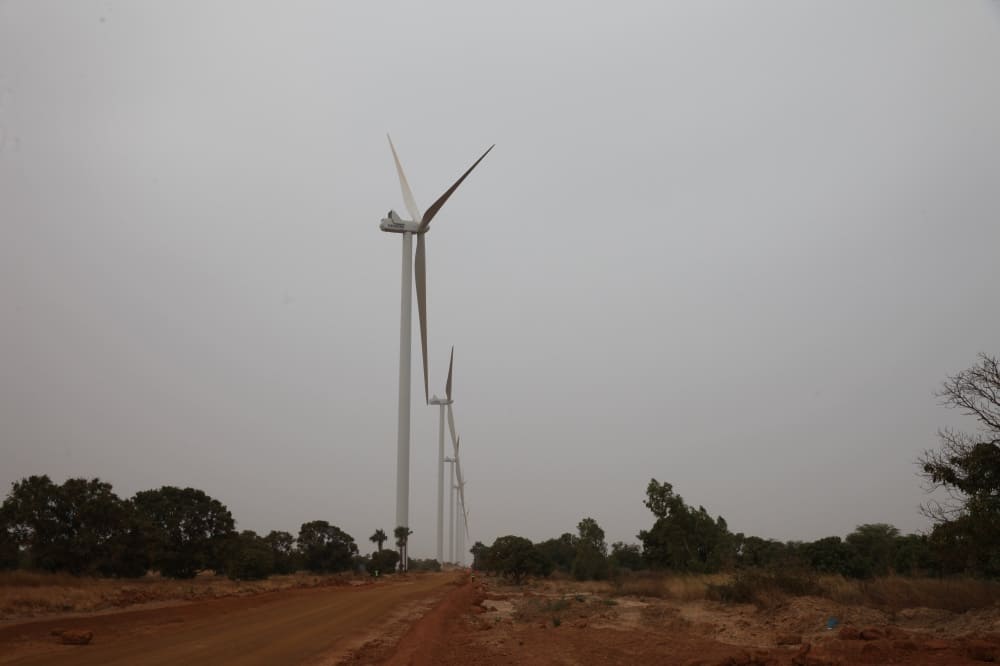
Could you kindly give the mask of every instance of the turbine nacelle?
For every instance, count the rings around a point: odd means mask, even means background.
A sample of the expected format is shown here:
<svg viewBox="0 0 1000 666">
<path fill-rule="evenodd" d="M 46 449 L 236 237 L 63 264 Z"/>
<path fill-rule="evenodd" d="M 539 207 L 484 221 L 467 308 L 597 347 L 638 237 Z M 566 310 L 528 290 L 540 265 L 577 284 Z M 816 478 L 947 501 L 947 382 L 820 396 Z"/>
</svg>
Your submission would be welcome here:
<svg viewBox="0 0 1000 666">
<path fill-rule="evenodd" d="M 382 218 L 380 225 L 380 230 L 391 233 L 418 233 L 420 224 L 416 221 L 406 220 L 393 210 L 390 210 L 386 217 Z"/>
<path fill-rule="evenodd" d="M 382 221 L 380 227 L 383 231 L 397 233 L 411 233 L 416 235 L 416 248 L 414 258 L 414 279 L 419 321 L 425 395 L 425 402 L 429 401 L 427 334 L 426 254 L 425 237 L 431 222 L 446 202 L 476 166 L 481 162 L 494 146 L 487 149 L 423 214 L 417 205 L 390 137 L 388 139 L 399 179 L 404 202 L 412 220 L 404 220 L 392 209 Z"/>
<path fill-rule="evenodd" d="M 436 405 L 443 406 L 452 404 L 452 400 L 447 398 L 440 398 L 435 395 L 433 395 L 427 403 L 431 405 Z"/>
</svg>

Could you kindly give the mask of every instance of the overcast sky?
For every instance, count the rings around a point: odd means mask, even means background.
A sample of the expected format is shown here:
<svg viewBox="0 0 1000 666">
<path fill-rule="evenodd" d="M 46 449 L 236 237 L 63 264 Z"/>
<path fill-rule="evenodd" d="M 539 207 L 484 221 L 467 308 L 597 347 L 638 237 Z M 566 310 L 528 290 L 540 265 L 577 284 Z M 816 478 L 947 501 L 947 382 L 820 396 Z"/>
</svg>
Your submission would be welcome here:
<svg viewBox="0 0 1000 666">
<path fill-rule="evenodd" d="M 456 345 L 455 394 L 473 541 L 514 533 L 538 540 L 572 530 L 583 516 L 594 516 L 612 540 L 630 541 L 653 520 L 642 502 L 649 477 L 671 482 L 689 503 L 725 517 L 734 531 L 786 540 L 845 534 L 862 522 L 890 522 L 909 532 L 928 528 L 917 507 L 925 498 L 914 462 L 944 424 L 974 425 L 938 405 L 934 392 L 946 375 L 972 365 L 978 352 L 1000 353 L 1000 217 L 1000 10 L 993 0 L 588 2 L 185 2 L 0 0 L 0 488 L 30 474 L 101 477 L 124 496 L 163 484 L 197 487 L 226 503 L 243 529 L 296 531 L 304 520 L 328 519 L 361 541 L 394 522 L 401 236 L 379 232 L 378 222 L 390 207 L 405 212 L 385 134 L 391 131 L 420 206 L 426 208 L 488 145 L 498 145 L 437 216 L 428 240 L 431 389 L 443 393 L 449 345 Z M 413 356 L 412 555 L 433 556 L 438 409 L 424 406 L 417 355 Z"/>
</svg>

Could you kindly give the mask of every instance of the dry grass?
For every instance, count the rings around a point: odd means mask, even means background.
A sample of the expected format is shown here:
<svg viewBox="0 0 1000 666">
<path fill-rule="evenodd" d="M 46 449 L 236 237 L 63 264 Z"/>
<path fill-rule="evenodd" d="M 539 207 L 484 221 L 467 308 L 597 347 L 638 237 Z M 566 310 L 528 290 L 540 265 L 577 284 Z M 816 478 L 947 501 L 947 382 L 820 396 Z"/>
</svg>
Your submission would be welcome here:
<svg viewBox="0 0 1000 666">
<path fill-rule="evenodd" d="M 863 605 L 895 611 L 906 608 L 923 607 L 947 610 L 954 612 L 964 612 L 972 609 L 989 607 L 1000 604 L 1000 582 L 967 578 L 911 578 L 891 576 L 866 581 L 830 576 L 819 579 L 824 596 L 839 603 L 854 605 Z"/>
<path fill-rule="evenodd" d="M 232 581 L 224 577 L 208 575 L 189 580 L 173 580 L 151 575 L 136 579 L 107 579 L 80 577 L 64 574 L 50 574 L 20 571 L 0 573 L 0 621 L 67 612 L 90 612 L 110 608 L 118 608 L 144 603 L 180 600 L 194 600 L 230 596 L 240 596 L 288 588 L 347 584 L 349 576 L 322 576 L 306 574 L 275 576 L 263 581 Z"/>
<path fill-rule="evenodd" d="M 689 575 L 640 573 L 620 580 L 612 584 L 612 594 L 619 596 L 630 596 L 660 598 L 670 599 L 680 601 L 692 601 L 706 598 L 711 586 L 720 584 L 728 580 L 729 576 L 722 574 L 700 575 Z"/>
<path fill-rule="evenodd" d="M 616 581 L 593 581 L 577 582 L 564 578 L 545 583 L 545 589 L 551 593 L 569 595 L 580 593 L 603 597 L 626 596 L 666 599 L 684 602 L 711 599 L 727 602 L 752 603 L 764 608 L 774 608 L 797 596 L 819 596 L 845 605 L 862 606 L 891 611 L 920 607 L 960 612 L 1000 605 L 1000 582 L 967 578 L 912 578 L 893 576 L 864 581 L 836 576 L 816 576 L 809 573 L 742 571 L 737 574 L 685 575 L 665 573 L 641 572 L 626 576 Z"/>
<path fill-rule="evenodd" d="M 690 575 L 644 572 L 636 572 L 613 581 L 575 581 L 566 576 L 551 577 L 541 584 L 546 593 L 563 595 L 586 594 L 597 596 L 631 596 L 669 599 L 681 601 L 692 601 L 706 598 L 709 586 L 729 581 L 729 576 L 725 574 L 699 575 Z"/>
</svg>

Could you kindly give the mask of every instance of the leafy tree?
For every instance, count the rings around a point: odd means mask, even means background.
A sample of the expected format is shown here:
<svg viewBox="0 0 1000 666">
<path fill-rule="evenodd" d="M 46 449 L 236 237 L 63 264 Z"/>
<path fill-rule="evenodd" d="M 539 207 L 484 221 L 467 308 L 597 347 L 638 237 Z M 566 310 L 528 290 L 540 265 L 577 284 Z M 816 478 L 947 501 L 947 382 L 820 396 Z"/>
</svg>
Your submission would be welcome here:
<svg viewBox="0 0 1000 666">
<path fill-rule="evenodd" d="M 369 542 L 370 541 L 377 544 L 377 549 L 380 554 L 382 552 L 383 544 L 388 538 L 385 532 L 381 529 L 377 529 L 369 538 Z"/>
<path fill-rule="evenodd" d="M 926 535 L 911 534 L 897 537 L 894 552 L 893 569 L 899 574 L 915 576 L 942 575 L 940 563 L 932 551 L 929 539 Z"/>
<path fill-rule="evenodd" d="M 568 573 L 572 570 L 577 548 L 576 543 L 577 538 L 572 533 L 564 533 L 560 537 L 549 539 L 538 544 L 536 546 L 545 559 L 549 561 L 558 570 Z"/>
<path fill-rule="evenodd" d="M 920 460 L 922 473 L 931 488 L 944 488 L 952 498 L 949 502 L 926 505 L 925 510 L 937 523 L 930 539 L 949 569 L 957 567 L 990 576 L 1000 576 L 1000 358 L 980 353 L 977 364 L 946 379 L 938 394 L 945 406 L 959 410 L 977 420 L 977 429 L 973 434 L 948 428 L 939 431 L 941 445 L 938 451 L 927 451 Z"/>
<path fill-rule="evenodd" d="M 643 560 L 641 548 L 638 544 L 626 544 L 620 541 L 612 544 L 609 559 L 609 564 L 616 569 L 624 569 L 633 571 L 640 570 L 643 565 Z"/>
<path fill-rule="evenodd" d="M 878 523 L 860 525 L 844 540 L 854 548 L 857 554 L 862 560 L 869 575 L 882 576 L 889 574 L 894 564 L 896 551 L 896 541 L 900 534 L 898 529 L 889 524 Z"/>
<path fill-rule="evenodd" d="M 745 537 L 741 534 L 736 535 L 737 553 L 736 564 L 741 567 L 773 568 L 788 563 L 793 556 L 789 547 L 778 541 L 771 539 L 765 539 L 754 536 Z"/>
<path fill-rule="evenodd" d="M 551 572 L 552 566 L 535 547 L 530 540 L 517 536 L 510 535 L 497 538 L 489 549 L 489 568 L 502 576 L 513 579 L 515 583 L 520 584 L 527 575 L 547 576 Z"/>
<path fill-rule="evenodd" d="M 945 406 L 961 410 L 963 414 L 974 417 L 978 422 L 977 432 L 971 434 L 949 428 L 940 430 L 941 450 L 926 452 L 920 461 L 923 475 L 935 487 L 943 487 L 953 492 L 955 502 L 943 507 L 938 505 L 930 509 L 933 517 L 944 518 L 959 514 L 1000 511 L 1000 359 L 980 353 L 978 364 L 947 379 L 937 394 Z"/>
<path fill-rule="evenodd" d="M 934 556 L 940 567 L 941 573 L 966 573 L 995 578 L 1000 577 L 1000 516 L 985 514 L 966 514 L 937 524 L 931 532 L 930 541 Z"/>
<path fill-rule="evenodd" d="M 131 500 L 122 500 L 117 529 L 114 537 L 108 541 L 107 557 L 99 561 L 96 567 L 97 572 L 105 576 L 138 577 L 144 576 L 150 567 L 149 542 L 143 523 L 135 506 Z"/>
<path fill-rule="evenodd" d="M 31 476 L 13 484 L 2 510 L 6 521 L 5 537 L 25 550 L 30 566 L 51 571 L 68 571 L 75 574 L 142 575 L 146 571 L 145 549 L 142 536 L 130 504 L 120 499 L 112 490 L 111 485 L 96 479 L 70 479 L 61 485 L 56 485 L 46 476 Z"/>
<path fill-rule="evenodd" d="M 233 538 L 228 554 L 226 566 L 226 573 L 229 578 L 236 580 L 254 580 L 265 579 L 274 572 L 275 557 L 270 543 L 252 531 L 246 530 Z"/>
<path fill-rule="evenodd" d="M 409 559 L 407 553 L 408 539 L 411 534 L 412 536 L 413 531 L 404 526 L 397 526 L 394 531 L 394 535 L 396 540 L 396 545 L 398 549 L 400 566 L 401 570 L 405 571 L 404 563 L 408 563 Z"/>
<path fill-rule="evenodd" d="M 607 578 L 609 574 L 609 568 L 606 556 L 607 549 L 604 532 L 594 519 L 588 517 L 581 520 L 577 527 L 579 536 L 576 540 L 576 549 L 572 569 L 573 576 L 580 581 L 589 579 L 600 580 Z"/>
<path fill-rule="evenodd" d="M 871 562 L 862 557 L 856 548 L 850 543 L 843 540 L 837 536 L 832 536 L 819 539 L 813 542 L 800 544 L 796 550 L 798 555 L 805 564 L 817 572 L 835 574 L 857 578 L 867 578 L 873 575 Z"/>
<path fill-rule="evenodd" d="M 573 562 L 572 571 L 573 576 L 578 580 L 606 580 L 610 575 L 610 567 L 607 558 L 601 554 L 591 546 L 587 544 L 581 544 L 578 548 Z"/>
<path fill-rule="evenodd" d="M 654 478 L 648 484 L 644 503 L 653 513 L 657 520 L 651 529 L 641 531 L 638 537 L 642 543 L 644 556 L 651 566 L 683 571 L 714 572 L 734 564 L 736 553 L 736 541 L 721 516 L 713 520 L 702 506 L 696 510 L 685 504 L 681 496 L 674 492 L 671 484 L 665 482 L 661 484 Z"/>
<path fill-rule="evenodd" d="M 478 571 L 489 570 L 490 566 L 489 559 L 490 555 L 490 551 L 489 547 L 477 540 L 469 551 L 473 556 L 472 568 Z"/>
<path fill-rule="evenodd" d="M 273 571 L 277 574 L 290 574 L 298 569 L 298 556 L 295 547 L 295 539 L 292 534 L 282 531 L 272 531 L 263 539 L 271 551 L 274 564 Z"/>
<path fill-rule="evenodd" d="M 333 572 L 349 570 L 352 566 L 353 556 L 357 554 L 358 550 L 353 538 L 338 527 L 331 525 L 326 521 L 321 520 L 305 523 L 301 526 L 298 538 L 298 545 L 304 559 L 306 568 L 315 572 Z"/>
<path fill-rule="evenodd" d="M 151 543 L 152 565 L 165 576 L 176 578 L 191 578 L 204 569 L 223 570 L 227 543 L 233 534 L 235 523 L 228 509 L 219 501 L 196 489 L 165 486 L 157 490 L 142 491 L 136 494 L 133 500 L 146 529 Z"/>
<path fill-rule="evenodd" d="M 580 521 L 577 527 L 579 538 L 577 545 L 584 544 L 592 548 L 596 551 L 603 555 L 607 555 L 607 546 L 605 540 L 605 532 L 593 518 L 587 517 Z"/>
<path fill-rule="evenodd" d="M 13 528 L 12 521 L 10 513 L 5 502 L 0 508 L 0 570 L 11 569 L 17 568 L 19 561 L 20 549 L 17 541 L 13 533 Z"/>
<path fill-rule="evenodd" d="M 398 564 L 399 556 L 397 552 L 393 550 L 383 550 L 372 554 L 369 559 L 368 569 L 370 573 L 377 575 L 386 572 L 393 572 Z"/>
<path fill-rule="evenodd" d="M 12 541 L 27 551 L 31 566 L 51 570 L 68 567 L 68 558 L 65 554 L 66 547 L 60 517 L 58 486 L 51 481 L 49 476 L 29 476 L 12 484 L 12 488 L 1 508 L 7 520 L 7 530 Z"/>
</svg>

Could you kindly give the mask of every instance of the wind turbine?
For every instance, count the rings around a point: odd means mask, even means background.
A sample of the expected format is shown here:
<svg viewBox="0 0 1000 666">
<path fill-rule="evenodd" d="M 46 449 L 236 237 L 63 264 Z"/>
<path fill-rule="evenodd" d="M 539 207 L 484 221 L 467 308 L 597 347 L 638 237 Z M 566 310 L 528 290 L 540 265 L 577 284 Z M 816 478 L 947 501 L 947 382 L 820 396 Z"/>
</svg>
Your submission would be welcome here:
<svg viewBox="0 0 1000 666">
<path fill-rule="evenodd" d="M 453 367 L 454 347 L 452 347 L 450 358 L 448 375 L 446 385 L 446 399 L 441 399 L 435 395 L 430 399 L 429 404 L 439 406 L 438 476 L 437 497 L 437 531 L 436 535 L 437 553 L 437 561 L 443 563 L 443 536 L 444 532 L 443 525 L 444 501 L 444 466 L 446 461 L 444 450 L 444 439 L 445 407 L 451 405 L 452 373 Z"/>
<path fill-rule="evenodd" d="M 460 454 L 460 438 L 456 433 L 451 402 L 446 405 L 450 433 L 453 446 L 453 454 L 451 458 L 444 458 L 446 462 L 452 463 L 451 494 L 451 507 L 449 515 L 449 526 L 450 560 L 456 564 L 461 565 L 464 560 L 464 543 L 458 521 L 459 516 L 463 519 L 466 535 L 468 535 L 468 514 L 465 502 L 464 492 L 465 482 L 461 469 Z M 455 515 L 455 504 L 457 498 L 460 515 Z"/>
<path fill-rule="evenodd" d="M 460 438 L 455 441 L 454 450 L 455 463 L 454 467 L 457 480 L 456 488 L 458 497 L 459 507 L 464 524 L 464 533 L 457 523 L 455 528 L 456 536 L 456 555 L 455 560 L 460 566 L 464 564 L 464 541 L 463 534 L 468 536 L 468 513 L 465 501 L 464 491 L 465 481 L 462 472 L 459 452 Z"/>
<path fill-rule="evenodd" d="M 494 147 L 488 148 L 478 160 L 421 215 L 394 147 L 389 136 L 389 142 L 400 182 L 404 203 L 413 220 L 404 220 L 393 209 L 381 220 L 380 229 L 385 232 L 402 234 L 401 306 L 399 396 L 397 447 L 396 526 L 408 527 L 410 416 L 410 391 L 411 313 L 411 279 L 415 278 L 421 340 L 425 395 L 425 402 L 429 400 L 428 381 L 425 236 L 433 219 L 453 193 L 471 172 Z M 411 266 L 413 262 L 412 237 L 415 233 L 417 240 L 415 265 L 411 275 Z M 406 563 L 401 565 L 406 571 Z"/>
<path fill-rule="evenodd" d="M 451 376 L 452 365 L 450 362 L 449 371 L 449 380 L 446 386 L 449 400 L 446 405 L 446 410 L 450 436 L 453 447 L 453 456 L 444 460 L 452 464 L 449 492 L 450 505 L 449 512 L 449 561 L 458 564 L 459 560 L 458 547 L 458 526 L 455 508 L 456 500 L 460 490 L 461 482 L 460 461 L 459 457 L 460 437 L 457 435 L 452 407 L 453 401 L 450 400 Z"/>
<path fill-rule="evenodd" d="M 454 453 L 450 458 L 443 457 L 443 422 L 439 430 L 439 460 L 443 461 L 439 468 L 439 525 L 443 517 L 443 489 L 441 483 L 443 479 L 443 462 L 452 463 L 451 480 L 449 487 L 450 506 L 449 511 L 449 561 L 460 565 L 464 560 L 463 550 L 464 544 L 455 513 L 455 503 L 457 498 L 464 523 L 466 536 L 468 533 L 468 517 L 464 494 L 465 483 L 460 464 L 460 439 L 456 431 L 453 411 L 452 388 L 454 347 L 452 348 L 446 385 L 446 400 L 435 398 L 430 403 L 440 405 L 441 415 L 447 414 L 447 420 Z"/>
<path fill-rule="evenodd" d="M 454 468 L 455 459 L 451 457 L 444 458 L 445 463 L 451 464 L 449 491 L 448 548 L 448 562 L 454 562 L 455 558 L 455 542 L 454 538 L 455 532 L 454 528 L 455 502 L 455 492 L 457 488 L 454 481 L 455 477 Z"/>
</svg>

